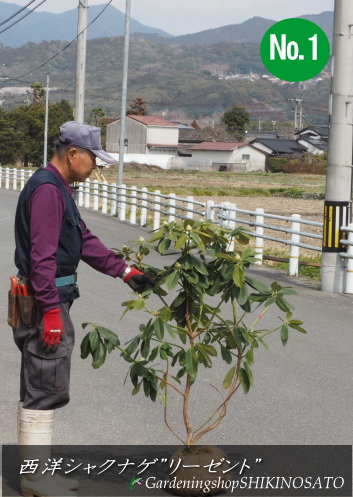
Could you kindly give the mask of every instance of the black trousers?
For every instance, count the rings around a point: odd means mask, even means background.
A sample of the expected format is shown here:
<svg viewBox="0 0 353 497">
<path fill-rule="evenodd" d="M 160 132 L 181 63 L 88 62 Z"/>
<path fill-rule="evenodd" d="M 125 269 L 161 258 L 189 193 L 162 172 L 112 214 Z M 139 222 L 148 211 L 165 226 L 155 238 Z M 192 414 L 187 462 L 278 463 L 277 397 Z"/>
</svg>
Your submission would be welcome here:
<svg viewBox="0 0 353 497">
<path fill-rule="evenodd" d="M 74 329 L 69 313 L 71 303 L 60 304 L 61 314 L 64 330 L 59 347 L 55 353 L 46 353 L 39 338 L 43 325 L 42 312 L 38 306 L 34 325 L 31 329 L 20 320 L 19 326 L 14 332 L 14 340 L 22 355 L 20 381 L 20 399 L 23 403 L 23 408 L 37 410 L 51 410 L 65 406 L 70 400 L 69 393 L 71 358 L 75 338 Z"/>
</svg>

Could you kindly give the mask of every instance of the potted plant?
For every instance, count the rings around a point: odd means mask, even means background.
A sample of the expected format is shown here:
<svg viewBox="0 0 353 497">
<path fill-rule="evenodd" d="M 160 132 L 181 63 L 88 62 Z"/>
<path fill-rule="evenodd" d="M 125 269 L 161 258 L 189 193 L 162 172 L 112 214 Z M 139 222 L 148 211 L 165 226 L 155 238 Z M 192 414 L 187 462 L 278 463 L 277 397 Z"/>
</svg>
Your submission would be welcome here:
<svg viewBox="0 0 353 497">
<path fill-rule="evenodd" d="M 96 324 L 88 323 L 83 324 L 84 329 L 88 324 L 92 327 L 81 343 L 81 357 L 86 358 L 91 354 L 94 368 L 102 367 L 107 354 L 117 349 L 128 364 L 128 374 L 133 385 L 132 396 L 142 392 L 154 402 L 159 398 L 164 402 L 164 419 L 168 428 L 182 444 L 188 447 L 197 445 L 205 434 L 216 428 L 225 416 L 233 396 L 241 385 L 246 395 L 253 384 L 252 366 L 255 352 L 260 347 L 268 348 L 263 338 L 272 333 L 279 332 L 283 345 L 287 344 L 290 329 L 305 333 L 301 321 L 292 318 L 293 307 L 285 298 L 295 293 L 291 288 L 282 286 L 275 282 L 269 287 L 246 273 L 254 258 L 253 249 L 246 247 L 252 235 L 240 227 L 232 230 L 219 226 L 210 221 L 195 221 L 189 219 L 179 223 L 172 222 L 155 231 L 148 243 L 142 238 L 134 245 L 116 251 L 128 262 L 157 280 L 157 285 L 144 293 L 122 304 L 125 308 L 124 312 L 143 312 L 148 314 L 149 320 L 141 325 L 132 339 L 126 346 L 122 346 L 116 333 Z M 206 416 L 199 426 L 193 426 L 190 403 L 198 381 L 200 368 L 212 368 L 215 361 L 223 361 L 229 368 L 218 391 L 223 396 L 217 408 Z M 185 428 L 185 435 L 176 433 L 169 422 L 168 397 L 171 388 L 180 400 L 180 412 Z M 171 247 L 176 261 L 162 269 L 153 267 L 145 263 L 144 258 L 154 249 L 163 257 Z M 280 312 L 278 327 L 270 329 L 265 326 L 266 315 L 273 308 Z M 149 297 L 152 293 L 157 294 L 162 304 L 157 310 L 149 307 Z M 228 250 L 232 240 L 237 248 L 232 251 Z"/>
</svg>

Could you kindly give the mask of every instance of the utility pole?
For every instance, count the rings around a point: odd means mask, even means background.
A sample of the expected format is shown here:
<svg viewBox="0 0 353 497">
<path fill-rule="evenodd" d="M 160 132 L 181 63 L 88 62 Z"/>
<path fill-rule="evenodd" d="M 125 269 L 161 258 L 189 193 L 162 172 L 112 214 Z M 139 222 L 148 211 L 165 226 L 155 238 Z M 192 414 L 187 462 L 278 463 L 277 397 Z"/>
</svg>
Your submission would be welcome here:
<svg viewBox="0 0 353 497">
<path fill-rule="evenodd" d="M 43 167 L 45 167 L 47 163 L 47 154 L 48 134 L 48 122 L 49 102 L 49 74 L 47 74 L 46 96 L 46 105 L 45 120 L 44 141 L 43 163 Z"/>
<path fill-rule="evenodd" d="M 120 122 L 121 126 L 120 131 L 119 159 L 118 186 L 122 186 L 123 182 L 124 155 L 125 139 L 126 115 L 127 88 L 128 68 L 129 47 L 130 29 L 131 4 L 131 0 L 126 0 L 125 19 L 124 49 L 123 72 L 122 94 L 121 111 L 121 118 Z"/>
<path fill-rule="evenodd" d="M 81 123 L 84 123 L 84 111 L 85 89 L 86 63 L 87 28 L 88 8 L 88 0 L 79 0 L 78 11 L 78 35 L 77 44 L 76 67 L 75 95 L 74 110 L 74 120 Z"/>
<path fill-rule="evenodd" d="M 302 114 L 303 116 L 302 102 L 305 100 L 296 98 L 297 99 L 288 99 L 288 101 L 293 102 L 295 103 L 295 107 L 294 124 L 294 131 L 296 131 L 299 129 L 303 129 L 302 128 Z M 298 127 L 298 106 L 299 108 L 299 128 Z"/>
<path fill-rule="evenodd" d="M 261 132 L 261 123 L 262 125 L 261 117 L 259 117 L 259 132 Z"/>
<path fill-rule="evenodd" d="M 340 256 L 340 252 L 345 252 L 346 248 L 339 241 L 346 236 L 339 228 L 348 225 L 351 221 L 352 163 L 353 137 L 352 133 L 353 115 L 352 81 L 353 67 L 353 33 L 352 29 L 353 15 L 353 2 L 349 0 L 335 0 L 334 15 L 333 50 L 333 69 L 331 87 L 331 100 L 328 154 L 323 242 L 322 273 L 321 286 L 324 291 L 340 293 L 344 291 L 345 284 L 346 260 Z"/>
</svg>

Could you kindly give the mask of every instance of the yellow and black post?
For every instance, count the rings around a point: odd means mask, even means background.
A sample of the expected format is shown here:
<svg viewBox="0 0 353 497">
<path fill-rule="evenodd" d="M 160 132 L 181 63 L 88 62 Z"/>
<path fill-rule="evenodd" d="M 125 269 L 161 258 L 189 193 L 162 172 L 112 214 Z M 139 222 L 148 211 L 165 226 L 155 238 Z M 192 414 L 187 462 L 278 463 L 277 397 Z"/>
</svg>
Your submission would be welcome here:
<svg viewBox="0 0 353 497">
<path fill-rule="evenodd" d="M 341 244 L 340 239 L 347 239 L 347 234 L 341 230 L 341 226 L 346 226 L 350 223 L 351 211 L 350 207 L 351 203 L 344 201 L 325 201 L 324 212 L 323 248 L 323 252 L 343 252 L 347 250 L 347 247 Z"/>
</svg>

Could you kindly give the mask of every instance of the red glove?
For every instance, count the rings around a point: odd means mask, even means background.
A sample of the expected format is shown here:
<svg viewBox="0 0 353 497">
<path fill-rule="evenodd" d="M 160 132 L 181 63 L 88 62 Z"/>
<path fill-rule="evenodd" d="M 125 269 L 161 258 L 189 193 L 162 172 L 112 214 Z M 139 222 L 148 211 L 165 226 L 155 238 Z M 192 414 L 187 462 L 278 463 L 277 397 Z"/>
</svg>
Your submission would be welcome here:
<svg viewBox="0 0 353 497">
<path fill-rule="evenodd" d="M 152 278 L 139 271 L 132 266 L 130 272 L 124 277 L 123 281 L 129 285 L 131 289 L 135 292 L 142 293 L 146 290 L 146 284 L 153 286 L 156 284 L 156 281 Z"/>
<path fill-rule="evenodd" d="M 43 348 L 46 348 L 47 353 L 56 351 L 58 347 L 60 342 L 61 336 L 64 332 L 63 324 L 61 318 L 60 313 L 60 309 L 53 309 L 48 311 L 43 314 L 43 333 L 40 339 L 43 343 Z"/>
</svg>

